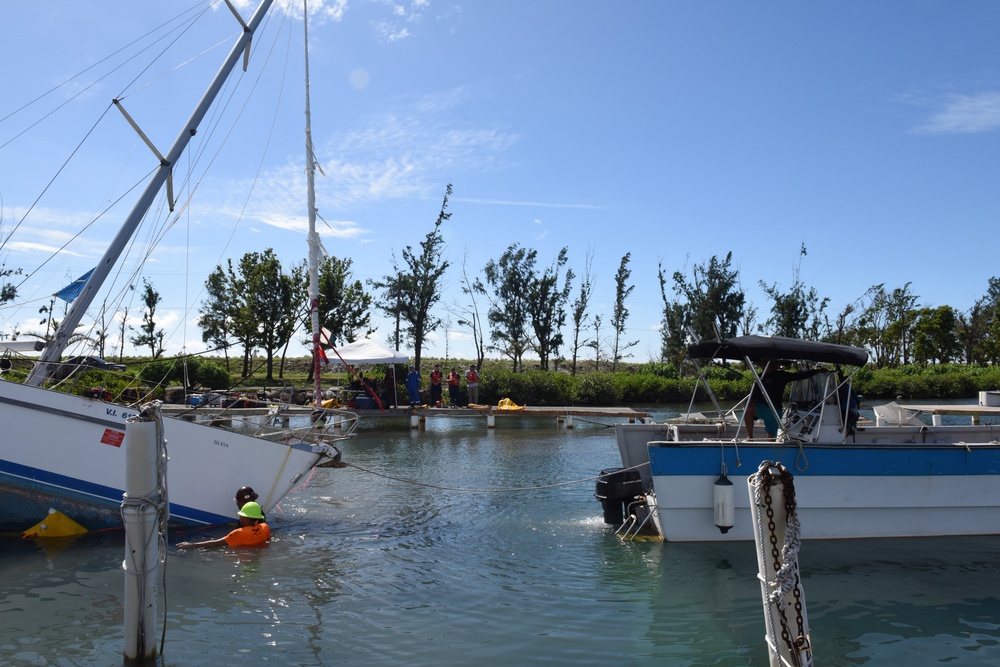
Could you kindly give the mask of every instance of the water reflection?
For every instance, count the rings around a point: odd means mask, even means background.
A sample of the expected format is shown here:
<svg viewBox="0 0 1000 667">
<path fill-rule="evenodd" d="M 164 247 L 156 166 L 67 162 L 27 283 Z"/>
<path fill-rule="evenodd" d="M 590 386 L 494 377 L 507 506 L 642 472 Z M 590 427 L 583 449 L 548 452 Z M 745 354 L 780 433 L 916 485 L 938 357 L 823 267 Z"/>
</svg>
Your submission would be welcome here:
<svg viewBox="0 0 1000 667">
<path fill-rule="evenodd" d="M 368 470 L 414 482 L 401 482 L 353 468 L 322 469 L 269 515 L 275 539 L 261 551 L 170 551 L 166 590 L 167 664 L 188 666 L 245 663 L 313 665 L 573 664 L 590 665 L 732 665 L 767 664 L 754 548 L 748 544 L 622 543 L 602 522 L 592 482 L 568 486 L 549 485 L 587 477 L 613 464 L 618 452 L 610 432 L 599 427 L 504 429 L 454 420 L 426 432 L 403 430 L 361 435 L 346 446 L 344 459 Z M 961 660 L 963 665 L 998 664 L 999 627 L 1000 538 L 953 540 L 900 540 L 806 543 L 802 551 L 803 576 L 817 660 L 824 664 L 918 664 Z M 122 535 L 91 535 L 57 548 L 0 537 L 0 664 L 117 665 L 121 654 Z M 462 489 L 545 487 L 517 493 L 473 493 Z"/>
</svg>

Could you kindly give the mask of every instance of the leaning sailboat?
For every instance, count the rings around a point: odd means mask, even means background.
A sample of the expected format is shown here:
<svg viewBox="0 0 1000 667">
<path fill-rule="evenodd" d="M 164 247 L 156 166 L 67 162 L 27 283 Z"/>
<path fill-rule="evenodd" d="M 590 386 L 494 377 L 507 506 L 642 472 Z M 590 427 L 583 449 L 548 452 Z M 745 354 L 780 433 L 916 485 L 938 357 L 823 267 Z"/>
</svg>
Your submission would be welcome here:
<svg viewBox="0 0 1000 667">
<path fill-rule="evenodd" d="M 0 378 L 0 423 L 5 424 L 5 436 L 0 444 L 0 530 L 24 529 L 43 517 L 50 507 L 61 510 L 88 528 L 120 525 L 119 509 L 124 488 L 125 454 L 122 447 L 127 419 L 138 412 L 137 408 L 43 388 L 76 327 L 165 183 L 171 200 L 171 172 L 236 63 L 244 56 L 244 68 L 253 36 L 273 2 L 263 0 L 248 22 L 244 22 L 230 2 L 225 0 L 243 28 L 226 59 L 168 152 L 158 156 L 159 165 L 125 222 L 81 290 L 24 384 Z M 351 435 L 357 418 L 350 412 L 324 411 L 295 416 L 286 412 L 260 416 L 216 415 L 205 421 L 196 414 L 163 419 L 169 459 L 168 484 L 171 521 L 184 524 L 219 524 L 233 519 L 235 490 L 252 485 L 265 512 L 269 511 L 291 490 L 303 482 L 313 467 L 339 458 L 338 442 Z"/>
</svg>

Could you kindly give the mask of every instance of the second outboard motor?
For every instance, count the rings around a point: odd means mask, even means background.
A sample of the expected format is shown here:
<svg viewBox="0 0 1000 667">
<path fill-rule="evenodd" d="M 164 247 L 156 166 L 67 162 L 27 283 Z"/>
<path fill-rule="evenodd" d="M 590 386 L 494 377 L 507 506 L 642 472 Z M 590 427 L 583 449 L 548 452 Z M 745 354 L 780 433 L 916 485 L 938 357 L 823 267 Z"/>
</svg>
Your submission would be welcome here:
<svg viewBox="0 0 1000 667">
<path fill-rule="evenodd" d="M 623 470 L 619 468 L 612 468 L 602 470 L 595 486 L 595 496 L 602 504 L 605 523 L 619 527 L 625 520 L 628 505 L 638 496 L 642 494 L 642 480 L 638 470 Z"/>
</svg>

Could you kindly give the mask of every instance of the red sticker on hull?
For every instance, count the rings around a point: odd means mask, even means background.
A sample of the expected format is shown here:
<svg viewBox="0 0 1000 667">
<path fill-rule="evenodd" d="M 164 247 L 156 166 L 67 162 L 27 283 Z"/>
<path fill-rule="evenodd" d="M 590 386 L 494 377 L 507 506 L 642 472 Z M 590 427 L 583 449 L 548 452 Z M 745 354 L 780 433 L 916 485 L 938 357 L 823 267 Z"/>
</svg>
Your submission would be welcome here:
<svg viewBox="0 0 1000 667">
<path fill-rule="evenodd" d="M 110 429 L 106 429 L 100 443 L 117 447 L 121 447 L 125 433 L 123 432 Z"/>
</svg>

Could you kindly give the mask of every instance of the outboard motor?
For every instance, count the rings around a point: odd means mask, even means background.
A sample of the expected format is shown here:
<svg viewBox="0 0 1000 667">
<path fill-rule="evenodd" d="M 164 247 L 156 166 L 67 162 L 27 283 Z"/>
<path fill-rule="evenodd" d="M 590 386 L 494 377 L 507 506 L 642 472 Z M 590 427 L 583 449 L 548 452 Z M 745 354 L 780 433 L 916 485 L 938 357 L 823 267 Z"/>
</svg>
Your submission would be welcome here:
<svg viewBox="0 0 1000 667">
<path fill-rule="evenodd" d="M 638 496 L 642 494 L 642 480 L 638 470 L 623 470 L 619 467 L 601 470 L 601 477 L 596 481 L 595 496 L 602 504 L 605 523 L 616 526 L 623 524 L 625 519 L 628 505 Z"/>
</svg>

